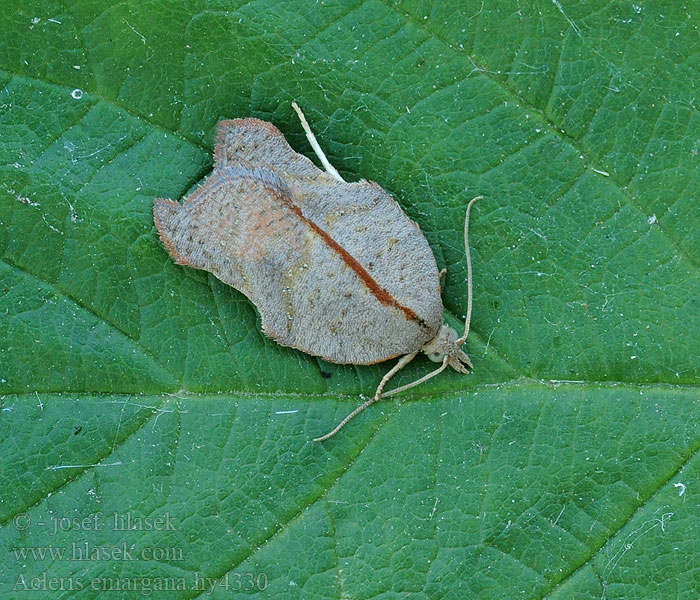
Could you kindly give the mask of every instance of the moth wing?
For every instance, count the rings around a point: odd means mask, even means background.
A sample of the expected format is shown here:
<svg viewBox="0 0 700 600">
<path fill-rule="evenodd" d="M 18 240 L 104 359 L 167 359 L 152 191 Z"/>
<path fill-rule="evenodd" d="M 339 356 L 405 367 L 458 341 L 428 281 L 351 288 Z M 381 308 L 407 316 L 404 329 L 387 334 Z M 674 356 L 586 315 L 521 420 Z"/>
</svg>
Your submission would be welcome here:
<svg viewBox="0 0 700 600">
<path fill-rule="evenodd" d="M 250 298 L 260 312 L 265 333 L 284 345 L 291 346 L 334 362 L 360 364 L 376 362 L 419 349 L 432 335 L 419 320 L 407 318 L 403 308 L 378 300 L 377 293 L 328 239 L 303 212 L 292 191 L 278 175 L 268 170 L 229 167 L 215 171 L 183 204 L 167 200 L 157 200 L 154 206 L 154 219 L 161 238 L 176 262 L 209 271 Z"/>
<path fill-rule="evenodd" d="M 283 134 L 273 124 L 254 118 L 223 120 L 218 125 L 215 146 L 215 168 L 222 168 L 226 166 L 241 165 L 251 168 L 266 168 L 280 174 L 314 178 L 324 174 L 311 160 L 296 152 L 290 147 Z"/>
<path fill-rule="evenodd" d="M 252 171 L 239 167 L 217 170 L 181 204 L 171 200 L 157 199 L 154 205 L 154 220 L 162 241 L 177 263 L 208 271 L 250 297 L 251 291 L 262 284 L 275 288 L 275 281 L 269 279 L 271 274 L 283 271 L 299 261 L 303 253 L 305 230 L 299 219 L 291 219 L 279 197 L 288 193 L 282 182 L 270 172 Z M 255 281 L 258 262 L 266 265 L 268 282 Z"/>
<path fill-rule="evenodd" d="M 370 364 L 419 350 L 435 335 L 430 326 L 413 312 L 386 299 L 374 283 L 368 281 L 343 257 L 319 235 L 310 238 L 306 249 L 308 262 L 303 263 L 285 274 L 283 286 L 286 311 L 269 313 L 260 307 L 265 332 L 282 344 L 295 347 L 337 363 Z"/>
<path fill-rule="evenodd" d="M 435 335 L 443 321 L 438 269 L 433 252 L 418 225 L 409 218 L 394 199 L 376 183 L 367 181 L 348 183 L 329 180 L 297 181 L 291 178 L 290 186 L 299 185 L 299 203 L 308 219 L 313 221 L 360 263 L 376 283 L 390 294 L 399 304 L 412 310 L 427 324 L 431 335 Z"/>
<path fill-rule="evenodd" d="M 419 228 L 384 189 L 375 183 L 362 180 L 355 183 L 340 182 L 291 148 L 281 132 L 272 124 L 253 118 L 222 121 L 219 125 L 215 154 L 217 169 L 232 165 L 258 165 L 279 175 L 292 190 L 294 200 L 306 215 L 315 222 L 362 264 L 403 305 L 416 305 L 418 313 L 437 331 L 442 321 L 442 304 L 439 293 L 439 280 L 437 267 L 432 251 Z"/>
</svg>

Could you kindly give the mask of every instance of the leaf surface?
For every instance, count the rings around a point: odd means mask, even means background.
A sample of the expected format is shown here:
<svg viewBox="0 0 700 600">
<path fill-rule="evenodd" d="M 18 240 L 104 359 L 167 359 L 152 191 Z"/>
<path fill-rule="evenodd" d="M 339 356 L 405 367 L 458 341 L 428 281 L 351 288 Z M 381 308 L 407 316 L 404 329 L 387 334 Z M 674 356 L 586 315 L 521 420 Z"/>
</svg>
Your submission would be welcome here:
<svg viewBox="0 0 700 600">
<path fill-rule="evenodd" d="M 700 8 L 696 3 L 450 2 L 138 2 L 9 0 L 0 15 L 0 268 L 0 591 L 4 597 L 45 598 L 48 592 L 78 597 L 231 598 L 692 598 L 700 592 L 698 541 L 700 423 L 700 254 L 699 171 Z M 470 230 L 474 276 L 474 314 L 467 349 L 476 367 L 469 377 L 450 372 L 364 412 L 328 443 L 313 443 L 373 391 L 390 363 L 368 367 L 338 366 L 278 345 L 263 336 L 256 310 L 243 296 L 206 273 L 175 265 L 157 239 L 151 214 L 154 197 L 181 198 L 210 172 L 215 124 L 223 118 L 253 116 L 274 122 L 298 151 L 313 156 L 289 104 L 300 103 L 330 160 L 348 180 L 370 179 L 389 190 L 422 229 L 447 277 L 442 281 L 446 319 L 458 327 L 467 307 L 463 228 L 465 203 L 478 194 Z M 413 381 L 433 366 L 421 357 L 394 379 L 393 386 Z"/>
</svg>

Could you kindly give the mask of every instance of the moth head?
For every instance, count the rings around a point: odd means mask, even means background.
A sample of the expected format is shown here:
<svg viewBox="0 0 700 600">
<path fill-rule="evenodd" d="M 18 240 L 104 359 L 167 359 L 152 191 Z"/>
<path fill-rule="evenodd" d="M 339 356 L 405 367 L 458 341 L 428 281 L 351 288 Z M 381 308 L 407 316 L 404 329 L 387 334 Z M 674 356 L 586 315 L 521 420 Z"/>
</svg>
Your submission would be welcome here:
<svg viewBox="0 0 700 600">
<path fill-rule="evenodd" d="M 444 322 L 436 336 L 423 347 L 423 352 L 425 352 L 430 360 L 434 362 L 443 362 L 445 356 L 448 355 L 448 364 L 457 371 L 461 373 L 468 373 L 473 366 L 467 354 L 463 352 L 458 344 L 459 336 L 455 330 Z"/>
</svg>

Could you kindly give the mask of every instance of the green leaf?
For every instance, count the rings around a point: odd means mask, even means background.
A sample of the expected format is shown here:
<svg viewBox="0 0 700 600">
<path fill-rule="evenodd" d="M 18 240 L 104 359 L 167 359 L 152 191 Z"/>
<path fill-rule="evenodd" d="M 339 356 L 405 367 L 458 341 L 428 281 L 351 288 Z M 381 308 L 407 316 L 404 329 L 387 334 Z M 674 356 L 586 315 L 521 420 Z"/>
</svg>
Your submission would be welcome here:
<svg viewBox="0 0 700 600">
<path fill-rule="evenodd" d="M 0 589 L 1 597 L 238 598 L 695 598 L 700 592 L 700 477 L 700 261 L 699 164 L 700 5 L 696 2 L 491 2 L 359 1 L 145 2 L 6 0 L 0 13 Z M 467 347 L 476 367 L 469 377 L 449 372 L 364 412 L 327 443 L 313 443 L 370 394 L 392 363 L 363 367 L 333 365 L 265 339 L 256 310 L 243 296 L 206 273 L 175 265 L 157 239 L 151 214 L 154 197 L 180 198 L 211 171 L 213 135 L 219 119 L 253 115 L 275 123 L 297 150 L 313 156 L 289 103 L 300 103 L 330 160 L 348 180 L 371 179 L 388 189 L 421 227 L 446 273 L 443 295 L 447 319 L 458 326 L 466 309 L 466 271 L 462 233 L 465 205 L 478 194 L 470 228 L 474 275 L 474 313 Z M 391 384 L 411 382 L 433 366 L 420 357 Z"/>
</svg>

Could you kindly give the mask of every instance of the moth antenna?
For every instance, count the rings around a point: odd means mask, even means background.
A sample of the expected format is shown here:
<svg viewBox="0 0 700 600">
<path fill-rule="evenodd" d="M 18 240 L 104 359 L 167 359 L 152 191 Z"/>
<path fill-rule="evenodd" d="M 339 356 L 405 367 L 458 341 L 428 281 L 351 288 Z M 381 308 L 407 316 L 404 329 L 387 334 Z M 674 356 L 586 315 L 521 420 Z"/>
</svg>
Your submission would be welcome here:
<svg viewBox="0 0 700 600">
<path fill-rule="evenodd" d="M 317 141 L 303 113 L 295 101 L 291 103 L 299 118 L 307 138 L 314 151 L 328 173 L 330 174 L 339 181 L 345 183 L 344 179 L 340 175 L 336 169 L 329 162 Z"/>
<path fill-rule="evenodd" d="M 382 391 L 387 382 L 401 369 L 413 359 L 419 352 L 416 352 L 402 356 L 395 366 L 386 373 L 380 382 L 373 397 L 355 409 L 347 416 L 332 430 L 326 434 L 318 438 L 312 440 L 318 442 L 326 440 L 338 433 L 349 421 L 362 411 L 376 402 L 382 397 L 389 394 L 382 394 Z"/>
<path fill-rule="evenodd" d="M 470 328 L 470 324 L 472 309 L 472 269 L 468 239 L 468 231 L 471 206 L 478 200 L 483 199 L 483 196 L 477 196 L 468 203 L 466 210 L 464 236 L 466 261 L 467 265 L 468 292 L 467 305 L 467 312 L 465 320 L 465 328 L 463 336 L 456 340 L 456 344 L 460 346 L 466 341 Z"/>
</svg>

